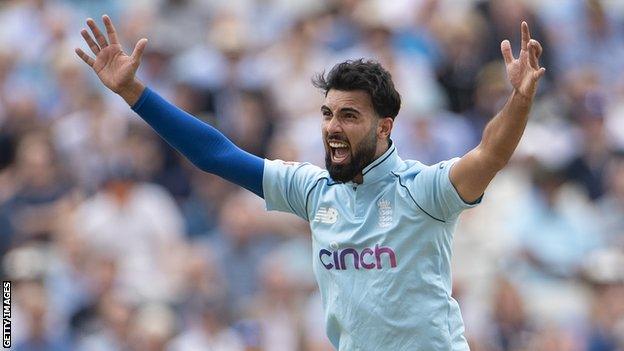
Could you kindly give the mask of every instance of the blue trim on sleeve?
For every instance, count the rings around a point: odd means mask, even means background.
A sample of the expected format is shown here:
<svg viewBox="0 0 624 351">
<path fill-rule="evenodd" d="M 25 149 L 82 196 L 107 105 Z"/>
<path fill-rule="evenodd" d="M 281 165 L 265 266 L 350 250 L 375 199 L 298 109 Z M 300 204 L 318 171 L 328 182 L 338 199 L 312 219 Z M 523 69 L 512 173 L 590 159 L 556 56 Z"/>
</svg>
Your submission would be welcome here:
<svg viewBox="0 0 624 351">
<path fill-rule="evenodd" d="M 193 164 L 204 171 L 214 174 L 243 187 L 263 198 L 263 186 L 264 160 L 239 148 L 216 129 L 173 105 L 148 88 L 146 87 L 138 101 L 131 108 L 148 123 L 164 140 L 190 160 Z"/>
<path fill-rule="evenodd" d="M 151 92 L 151 90 L 150 89 L 146 87 L 143 91 L 141 95 L 137 101 L 131 108 L 132 110 L 136 112 L 139 108 L 140 109 L 143 104 L 147 98 L 147 97 Z"/>
</svg>

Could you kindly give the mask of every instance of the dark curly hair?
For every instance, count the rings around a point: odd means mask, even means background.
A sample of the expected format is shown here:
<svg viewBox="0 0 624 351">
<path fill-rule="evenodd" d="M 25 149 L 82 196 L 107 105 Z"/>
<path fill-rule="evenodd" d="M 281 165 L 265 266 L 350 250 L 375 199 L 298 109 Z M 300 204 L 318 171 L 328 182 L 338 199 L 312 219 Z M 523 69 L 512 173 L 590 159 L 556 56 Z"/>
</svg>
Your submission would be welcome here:
<svg viewBox="0 0 624 351">
<path fill-rule="evenodd" d="M 326 76 L 324 71 L 316 75 L 312 80 L 312 85 L 324 91 L 325 97 L 329 90 L 333 89 L 345 91 L 362 90 L 367 92 L 371 98 L 374 110 L 381 117 L 390 117 L 394 119 L 400 110 L 401 100 L 399 93 L 395 89 L 390 73 L 386 70 L 377 62 L 369 60 L 358 59 L 345 61 L 334 66 Z"/>
</svg>

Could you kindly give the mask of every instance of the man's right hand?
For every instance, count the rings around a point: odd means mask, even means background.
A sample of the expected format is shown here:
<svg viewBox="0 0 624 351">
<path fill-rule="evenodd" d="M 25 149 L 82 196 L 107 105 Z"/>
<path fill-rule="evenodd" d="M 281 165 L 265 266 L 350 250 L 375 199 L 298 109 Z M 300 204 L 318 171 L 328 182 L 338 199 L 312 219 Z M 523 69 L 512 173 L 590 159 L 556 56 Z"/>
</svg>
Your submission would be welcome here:
<svg viewBox="0 0 624 351">
<path fill-rule="evenodd" d="M 78 47 L 74 50 L 80 58 L 93 69 L 105 86 L 121 96 L 130 106 L 134 105 L 138 100 L 145 88 L 143 84 L 137 80 L 135 74 L 140 64 L 141 58 L 147 43 L 147 39 L 143 38 L 138 41 L 131 55 L 127 55 L 123 50 L 114 27 L 110 18 L 106 14 L 102 18 L 105 25 L 108 36 L 108 40 L 101 32 L 93 19 L 87 19 L 87 23 L 96 40 L 94 40 L 86 29 L 81 30 L 81 34 L 95 56 L 95 60 Z"/>
</svg>

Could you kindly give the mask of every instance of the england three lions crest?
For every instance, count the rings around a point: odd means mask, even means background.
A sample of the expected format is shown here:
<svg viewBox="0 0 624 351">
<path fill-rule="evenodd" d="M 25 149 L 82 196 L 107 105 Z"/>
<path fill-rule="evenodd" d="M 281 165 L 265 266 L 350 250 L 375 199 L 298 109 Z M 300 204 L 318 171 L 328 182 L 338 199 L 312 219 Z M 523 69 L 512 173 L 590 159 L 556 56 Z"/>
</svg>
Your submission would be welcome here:
<svg viewBox="0 0 624 351">
<path fill-rule="evenodd" d="M 380 199 L 377 203 L 378 209 L 378 223 L 379 227 L 384 228 L 391 226 L 392 222 L 392 209 L 390 201 L 384 199 Z"/>
</svg>

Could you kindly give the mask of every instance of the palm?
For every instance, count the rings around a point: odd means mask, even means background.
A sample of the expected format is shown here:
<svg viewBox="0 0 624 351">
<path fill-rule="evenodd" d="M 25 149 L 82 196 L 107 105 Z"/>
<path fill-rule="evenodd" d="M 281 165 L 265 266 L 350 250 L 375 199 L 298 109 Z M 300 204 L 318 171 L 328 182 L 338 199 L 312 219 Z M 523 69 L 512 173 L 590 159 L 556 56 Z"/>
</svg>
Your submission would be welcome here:
<svg viewBox="0 0 624 351">
<path fill-rule="evenodd" d="M 141 39 L 136 45 L 132 55 L 127 55 L 123 50 L 120 44 L 113 24 L 108 16 L 104 16 L 103 18 L 108 36 L 108 40 L 101 32 L 93 20 L 89 19 L 87 23 L 96 39 L 94 40 L 86 29 L 82 30 L 81 34 L 92 51 L 95 55 L 95 60 L 80 49 L 76 49 L 76 53 L 93 69 L 105 86 L 115 92 L 119 92 L 134 81 L 136 72 L 140 64 L 140 60 L 147 41 L 146 39 Z"/>
<path fill-rule="evenodd" d="M 528 63 L 528 51 L 521 51 L 519 59 L 515 59 L 512 63 L 507 66 L 507 71 L 508 77 L 513 88 L 517 90 L 526 95 L 529 93 L 532 87 L 534 79 L 532 78 L 534 72 L 536 72 Z"/>
<path fill-rule="evenodd" d="M 522 33 L 522 42 L 520 54 L 517 59 L 513 57 L 511 50 L 511 46 L 508 40 L 501 42 L 501 49 L 506 66 L 508 78 L 513 88 L 519 93 L 528 97 L 532 97 L 535 93 L 538 81 L 544 73 L 545 69 L 539 66 L 538 60 L 542 50 L 541 45 L 535 40 L 531 39 L 527 23 L 523 22 L 521 27 Z"/>
<path fill-rule="evenodd" d="M 132 58 L 123 52 L 121 45 L 114 44 L 106 47 L 99 52 L 96 57 L 93 65 L 93 69 L 105 86 L 114 91 L 120 87 L 129 84 L 134 77 L 138 66 L 132 59 Z"/>
</svg>

